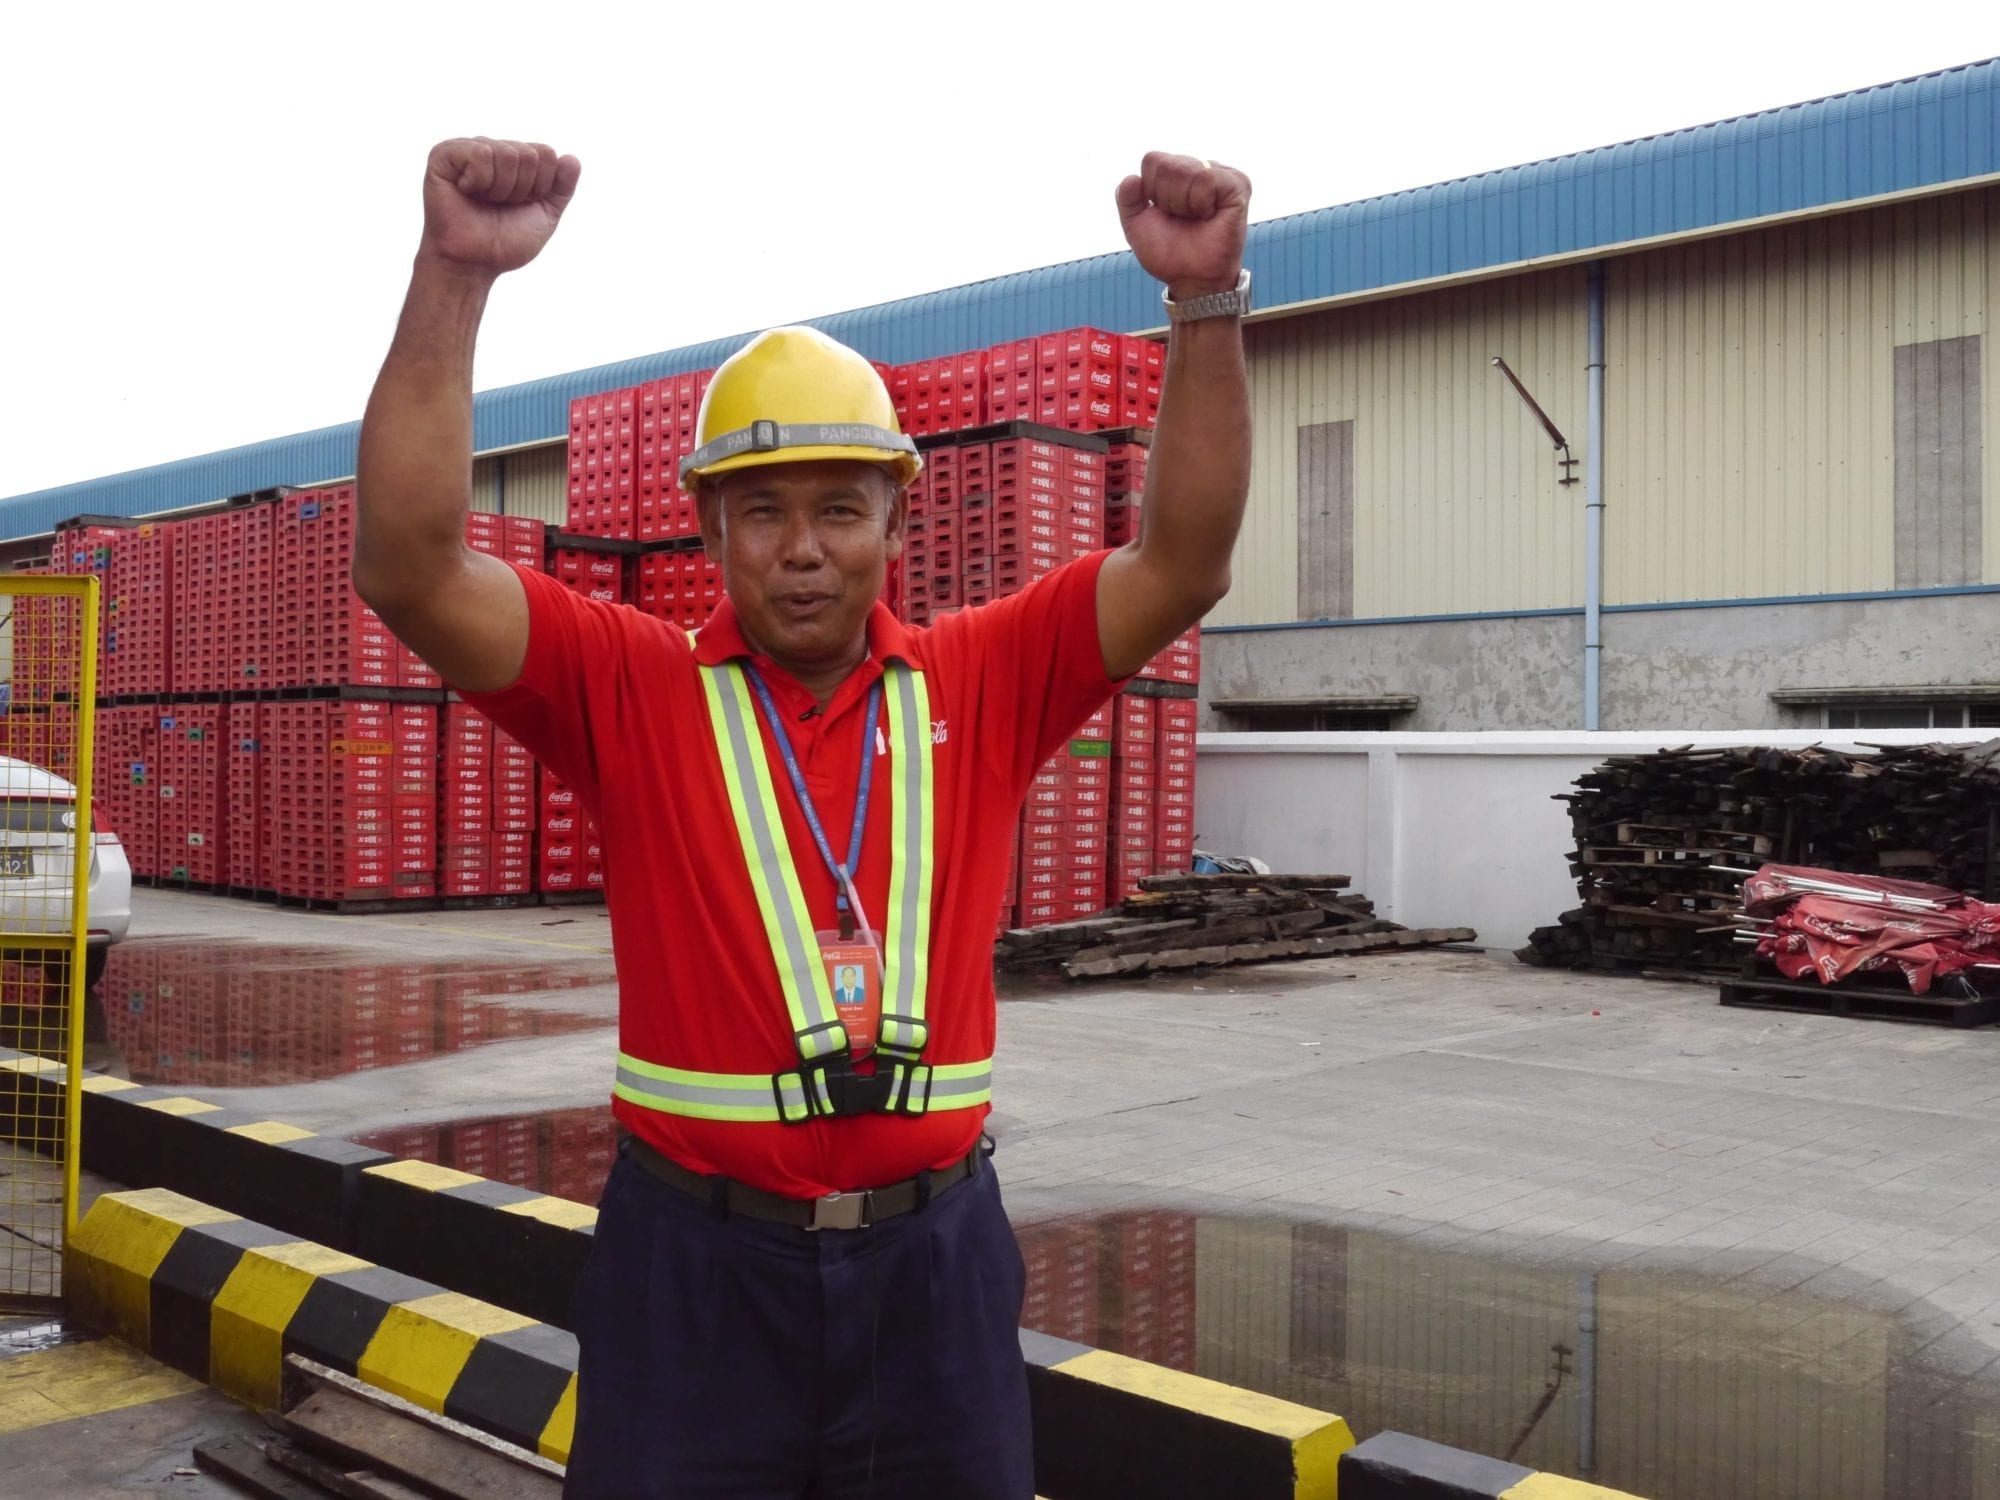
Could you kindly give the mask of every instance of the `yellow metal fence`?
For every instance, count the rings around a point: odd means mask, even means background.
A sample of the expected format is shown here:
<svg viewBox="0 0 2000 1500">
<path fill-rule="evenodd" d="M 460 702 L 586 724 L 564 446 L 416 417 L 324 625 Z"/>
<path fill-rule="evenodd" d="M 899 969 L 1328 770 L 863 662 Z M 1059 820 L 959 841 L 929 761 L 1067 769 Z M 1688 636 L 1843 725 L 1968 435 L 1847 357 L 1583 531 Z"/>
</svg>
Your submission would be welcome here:
<svg viewBox="0 0 2000 1500">
<path fill-rule="evenodd" d="M 102 856 L 92 821 L 94 712 L 102 604 L 97 577 L 0 575 L 0 649 L 4 649 L 6 701 L 0 716 L 0 1047 L 22 1055 L 11 1070 L 64 1066 L 69 1084 L 59 1114 L 38 1103 L 37 1091 L 0 1084 L 0 1311 L 46 1311 L 60 1304 L 63 1248 L 78 1219 L 81 1083 L 91 891 Z"/>
</svg>

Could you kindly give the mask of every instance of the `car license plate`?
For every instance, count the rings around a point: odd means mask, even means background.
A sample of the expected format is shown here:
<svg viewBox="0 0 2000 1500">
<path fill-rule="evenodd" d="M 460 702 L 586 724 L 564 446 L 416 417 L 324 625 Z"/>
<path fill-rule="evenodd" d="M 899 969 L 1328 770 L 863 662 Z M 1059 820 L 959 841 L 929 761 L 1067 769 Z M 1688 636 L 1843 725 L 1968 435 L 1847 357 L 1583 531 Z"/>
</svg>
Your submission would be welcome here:
<svg viewBox="0 0 2000 1500">
<path fill-rule="evenodd" d="M 0 878 L 33 876 L 34 871 L 33 855 L 31 851 L 24 849 L 0 849 Z"/>
</svg>

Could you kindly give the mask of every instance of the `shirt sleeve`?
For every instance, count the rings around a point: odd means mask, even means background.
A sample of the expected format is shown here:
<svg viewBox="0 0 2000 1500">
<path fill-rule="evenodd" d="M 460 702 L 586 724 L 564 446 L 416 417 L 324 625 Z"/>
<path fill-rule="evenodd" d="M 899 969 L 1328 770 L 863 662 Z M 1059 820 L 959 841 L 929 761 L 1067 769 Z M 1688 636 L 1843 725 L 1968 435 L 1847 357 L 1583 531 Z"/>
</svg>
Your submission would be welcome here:
<svg viewBox="0 0 2000 1500">
<path fill-rule="evenodd" d="M 597 801 L 598 759 L 591 725 L 604 715 L 616 687 L 618 665 L 631 657 L 633 621 L 644 618 L 625 608 L 585 598 L 548 575 L 515 564 L 526 591 L 529 613 L 529 645 L 521 672 L 512 685 L 493 692 L 463 694 L 464 699 L 519 742 L 591 806 Z"/>
<path fill-rule="evenodd" d="M 1025 787 L 1041 766 L 1123 683 L 1105 675 L 1097 605 L 1098 576 L 1109 551 L 1100 551 L 1062 567 L 1017 594 L 939 621 L 938 633 L 962 633 L 967 655 L 977 661 L 982 703 L 980 739 L 1008 783 Z"/>
</svg>

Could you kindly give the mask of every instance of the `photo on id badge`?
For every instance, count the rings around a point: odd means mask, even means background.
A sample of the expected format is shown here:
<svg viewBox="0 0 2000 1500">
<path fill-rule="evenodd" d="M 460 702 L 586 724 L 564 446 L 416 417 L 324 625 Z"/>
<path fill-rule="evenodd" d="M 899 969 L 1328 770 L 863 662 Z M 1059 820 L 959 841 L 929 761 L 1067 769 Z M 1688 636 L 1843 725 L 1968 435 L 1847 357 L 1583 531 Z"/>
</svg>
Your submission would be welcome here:
<svg viewBox="0 0 2000 1500">
<path fill-rule="evenodd" d="M 852 1055 L 857 1059 L 872 1051 L 878 1034 L 881 1010 L 882 964 L 879 944 L 874 933 L 861 930 L 846 938 L 836 931 L 820 931 L 815 934 L 836 1011 L 847 1033 Z"/>
</svg>

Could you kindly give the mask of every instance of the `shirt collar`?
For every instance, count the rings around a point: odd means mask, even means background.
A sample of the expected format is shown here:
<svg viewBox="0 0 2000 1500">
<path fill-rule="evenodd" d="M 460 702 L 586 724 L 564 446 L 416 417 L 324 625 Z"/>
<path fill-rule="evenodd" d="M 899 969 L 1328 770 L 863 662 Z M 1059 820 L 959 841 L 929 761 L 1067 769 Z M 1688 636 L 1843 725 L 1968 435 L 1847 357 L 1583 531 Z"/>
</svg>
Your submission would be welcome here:
<svg viewBox="0 0 2000 1500">
<path fill-rule="evenodd" d="M 725 595 L 695 638 L 693 657 L 702 666 L 716 666 L 740 657 L 751 657 L 756 654 L 744 637 L 731 601 Z M 884 603 L 876 601 L 866 622 L 869 658 L 878 661 L 900 660 L 914 670 L 923 670 L 916 652 L 916 634 L 896 618 Z"/>
</svg>

